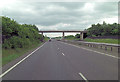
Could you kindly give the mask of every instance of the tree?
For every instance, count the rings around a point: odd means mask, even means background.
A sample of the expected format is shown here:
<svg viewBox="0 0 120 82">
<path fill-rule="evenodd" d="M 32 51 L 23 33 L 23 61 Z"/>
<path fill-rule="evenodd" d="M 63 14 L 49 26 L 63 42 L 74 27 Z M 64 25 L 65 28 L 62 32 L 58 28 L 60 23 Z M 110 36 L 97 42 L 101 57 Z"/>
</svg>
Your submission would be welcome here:
<svg viewBox="0 0 120 82">
<path fill-rule="evenodd" d="M 104 24 L 99 24 L 99 23 L 95 25 L 96 24 L 92 24 L 90 28 L 87 29 L 88 32 L 87 33 L 88 36 L 94 36 L 92 37 L 99 36 L 105 36 L 116 35 L 120 34 L 119 31 L 120 31 L 119 28 L 120 28 L 119 24 L 115 23 L 111 24 L 106 24 L 104 20 L 103 23 Z"/>
<path fill-rule="evenodd" d="M 80 38 L 80 34 L 76 34 L 75 37 L 76 38 Z"/>
</svg>

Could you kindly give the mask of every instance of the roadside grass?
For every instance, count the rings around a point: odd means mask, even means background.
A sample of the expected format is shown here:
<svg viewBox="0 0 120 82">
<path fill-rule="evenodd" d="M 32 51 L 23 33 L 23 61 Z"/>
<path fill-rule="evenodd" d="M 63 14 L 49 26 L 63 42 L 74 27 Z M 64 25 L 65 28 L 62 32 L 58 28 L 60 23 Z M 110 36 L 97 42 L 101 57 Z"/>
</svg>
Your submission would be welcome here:
<svg viewBox="0 0 120 82">
<path fill-rule="evenodd" d="M 24 48 L 10 49 L 2 49 L 2 66 L 3 66 L 8 63 L 16 59 L 21 56 L 34 49 L 38 47 L 44 43 L 40 43 L 38 44 L 34 44 L 30 46 Z"/>
<path fill-rule="evenodd" d="M 80 38 L 76 38 L 73 37 L 69 38 L 65 38 L 65 40 L 80 40 Z"/>
<path fill-rule="evenodd" d="M 119 44 L 120 44 L 120 39 L 95 39 L 85 38 L 84 41 L 93 42 L 95 42 L 106 43 Z"/>
<path fill-rule="evenodd" d="M 106 43 L 116 44 L 120 44 L 120 39 L 95 39 L 85 38 L 84 41 L 93 42 Z M 80 38 L 76 38 L 72 37 L 73 38 L 65 38 L 65 40 L 80 40 Z"/>
<path fill-rule="evenodd" d="M 46 37 L 45 36 L 44 41 L 48 41 L 50 39 Z"/>
</svg>

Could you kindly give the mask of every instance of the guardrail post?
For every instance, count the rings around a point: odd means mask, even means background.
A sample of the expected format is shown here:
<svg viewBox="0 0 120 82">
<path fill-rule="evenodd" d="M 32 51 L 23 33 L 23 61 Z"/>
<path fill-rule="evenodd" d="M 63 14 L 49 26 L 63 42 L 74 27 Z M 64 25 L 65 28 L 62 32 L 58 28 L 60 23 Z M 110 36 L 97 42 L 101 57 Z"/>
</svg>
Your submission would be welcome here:
<svg viewBox="0 0 120 82">
<path fill-rule="evenodd" d="M 105 45 L 105 50 L 107 50 L 107 47 Z"/>
<path fill-rule="evenodd" d="M 111 50 L 112 52 L 112 48 L 111 46 Z"/>
<path fill-rule="evenodd" d="M 95 48 L 98 48 L 97 44 L 96 46 L 95 44 Z"/>
<path fill-rule="evenodd" d="M 120 53 L 120 47 L 118 47 L 118 53 Z"/>
</svg>

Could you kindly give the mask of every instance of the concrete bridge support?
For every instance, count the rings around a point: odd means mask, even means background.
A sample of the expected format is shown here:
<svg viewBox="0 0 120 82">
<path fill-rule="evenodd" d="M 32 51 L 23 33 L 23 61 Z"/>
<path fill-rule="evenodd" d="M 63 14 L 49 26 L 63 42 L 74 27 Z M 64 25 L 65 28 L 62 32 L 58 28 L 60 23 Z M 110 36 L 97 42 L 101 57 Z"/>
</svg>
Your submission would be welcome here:
<svg viewBox="0 0 120 82">
<path fill-rule="evenodd" d="M 43 32 L 40 33 L 43 35 Z"/>
<path fill-rule="evenodd" d="M 84 33 L 82 31 L 80 34 L 80 40 L 83 40 L 83 37 Z"/>
<path fill-rule="evenodd" d="M 63 39 L 64 40 L 65 33 L 63 32 L 62 40 Z"/>
</svg>

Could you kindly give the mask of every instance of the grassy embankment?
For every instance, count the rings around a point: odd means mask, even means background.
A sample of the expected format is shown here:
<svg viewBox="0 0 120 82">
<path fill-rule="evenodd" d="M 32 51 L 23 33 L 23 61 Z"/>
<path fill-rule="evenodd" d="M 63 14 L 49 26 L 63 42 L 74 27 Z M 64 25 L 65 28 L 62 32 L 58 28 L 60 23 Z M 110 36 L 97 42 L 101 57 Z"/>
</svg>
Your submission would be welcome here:
<svg viewBox="0 0 120 82">
<path fill-rule="evenodd" d="M 120 38 L 119 40 L 117 39 L 93 39 L 85 38 L 84 41 L 91 42 L 106 43 L 116 44 L 120 44 Z M 81 39 L 77 38 L 71 37 L 73 38 L 65 38 L 65 40 L 79 40 Z"/>
<path fill-rule="evenodd" d="M 3 66 L 8 63 L 23 55 L 28 52 L 35 49 L 36 48 L 43 44 L 44 43 L 38 43 L 40 44 L 35 44 L 24 48 L 10 49 L 2 49 L 2 66 Z"/>
<path fill-rule="evenodd" d="M 70 37 L 72 38 L 63 38 L 66 40 L 81 40 L 78 38 Z"/>
<path fill-rule="evenodd" d="M 30 45 L 24 48 L 8 49 L 2 49 L 2 66 L 3 66 L 8 63 L 12 61 L 25 54 L 28 52 L 33 50 L 43 44 L 43 42 L 39 42 L 41 43 L 35 43 L 32 45 Z M 48 41 L 48 37 L 47 39 L 45 36 L 44 41 Z"/>
<path fill-rule="evenodd" d="M 118 44 L 119 43 L 120 45 L 120 38 L 119 40 L 117 39 L 91 39 L 88 38 L 84 39 L 84 41 L 93 42 L 105 43 Z"/>
</svg>

